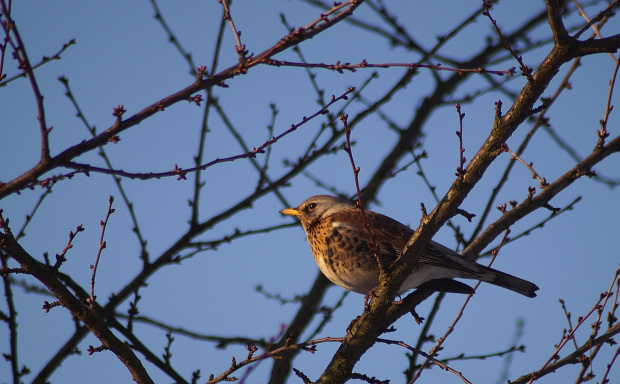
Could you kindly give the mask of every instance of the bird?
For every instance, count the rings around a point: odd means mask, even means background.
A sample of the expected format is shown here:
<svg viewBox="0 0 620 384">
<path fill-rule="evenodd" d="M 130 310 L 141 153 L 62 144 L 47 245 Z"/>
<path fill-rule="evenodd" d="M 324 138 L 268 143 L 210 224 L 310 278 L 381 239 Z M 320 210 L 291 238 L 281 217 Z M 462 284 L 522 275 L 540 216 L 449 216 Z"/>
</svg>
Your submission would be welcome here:
<svg viewBox="0 0 620 384">
<path fill-rule="evenodd" d="M 411 228 L 391 218 L 372 211 L 364 211 L 376 245 L 376 258 L 361 210 L 345 200 L 329 195 L 317 195 L 307 199 L 295 208 L 285 208 L 279 213 L 297 217 L 300 221 L 304 230 L 314 258 L 320 270 L 331 282 L 347 290 L 366 295 L 379 284 L 379 268 L 377 256 L 387 268 L 401 257 L 403 249 L 414 232 Z M 411 289 L 423 287 L 437 291 L 467 294 L 471 294 L 475 292 L 471 286 L 453 279 L 457 278 L 478 280 L 511 290 L 527 297 L 536 297 L 537 286 L 530 282 L 466 259 L 456 252 L 434 241 L 430 241 L 420 257 L 418 263 L 399 289 L 399 295 Z"/>
</svg>

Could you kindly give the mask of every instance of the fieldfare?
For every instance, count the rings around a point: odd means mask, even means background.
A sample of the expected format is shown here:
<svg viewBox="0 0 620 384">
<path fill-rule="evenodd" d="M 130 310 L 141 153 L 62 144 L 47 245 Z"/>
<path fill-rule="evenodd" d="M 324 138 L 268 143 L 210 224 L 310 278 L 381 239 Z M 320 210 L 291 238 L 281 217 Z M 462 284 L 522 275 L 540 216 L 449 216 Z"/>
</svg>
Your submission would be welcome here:
<svg viewBox="0 0 620 384">
<path fill-rule="evenodd" d="M 324 275 L 335 284 L 348 290 L 363 294 L 367 294 L 379 284 L 379 269 L 375 255 L 369 244 L 370 238 L 362 216 L 361 210 L 345 201 L 335 197 L 326 195 L 317 195 L 309 198 L 296 208 L 285 208 L 280 213 L 298 217 L 307 236 L 315 261 Z M 465 259 L 461 255 L 438 243 L 431 241 L 420 258 L 415 268 L 400 287 L 399 294 L 424 285 L 438 291 L 470 294 L 475 292 L 470 286 L 451 279 L 458 278 L 481 280 L 508 289 L 528 297 L 536 297 L 535 291 L 539 289 L 535 284 Z M 366 211 L 367 220 L 378 248 L 378 256 L 388 268 L 402 255 L 402 250 L 414 232 L 412 229 L 386 216 L 370 211 Z"/>
</svg>

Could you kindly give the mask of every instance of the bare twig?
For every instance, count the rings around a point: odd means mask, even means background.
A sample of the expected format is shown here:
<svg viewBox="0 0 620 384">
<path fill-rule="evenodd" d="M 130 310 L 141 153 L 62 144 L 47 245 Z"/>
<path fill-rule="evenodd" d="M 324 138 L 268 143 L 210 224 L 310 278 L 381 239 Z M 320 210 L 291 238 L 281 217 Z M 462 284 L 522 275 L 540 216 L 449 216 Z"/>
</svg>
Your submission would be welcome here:
<svg viewBox="0 0 620 384">
<path fill-rule="evenodd" d="M 519 67 L 522 73 L 530 82 L 534 80 L 532 76 L 532 70 L 523 62 L 522 57 L 517 54 L 513 49 L 504 36 L 497 24 L 496 20 L 490 15 L 491 4 L 488 0 L 483 0 L 483 10 L 482 14 L 488 17 L 492 24 L 497 34 L 501 40 L 504 44 L 504 48 L 510 52 L 512 56 L 516 59 L 519 64 Z"/>
<path fill-rule="evenodd" d="M 240 37 L 242 32 L 237 30 L 231 15 L 227 0 L 217 0 L 223 6 L 224 10 L 224 19 L 229 23 L 237 43 L 235 46 L 235 50 L 239 56 L 239 60 L 240 64 L 245 64 L 247 61 L 247 57 L 248 52 L 245 48 L 245 45 L 241 43 Z"/>
<path fill-rule="evenodd" d="M 66 254 L 68 250 L 72 248 L 73 246 L 72 242 L 79 232 L 83 232 L 85 230 L 83 226 L 81 224 L 76 227 L 75 233 L 71 230 L 69 234 L 69 238 L 68 242 L 65 247 L 62 251 L 60 255 L 56 253 L 56 262 L 53 267 L 54 270 L 58 270 L 62 264 L 63 263 L 67 260 L 66 258 Z"/>
<path fill-rule="evenodd" d="M 106 243 L 104 239 L 105 232 L 110 215 L 115 211 L 112 206 L 114 200 L 114 196 L 109 196 L 109 203 L 107 213 L 105 219 L 100 222 L 102 228 L 98 250 L 96 258 L 94 265 L 91 265 L 92 275 L 90 285 L 90 304 L 92 308 L 96 299 L 94 292 L 95 286 L 95 280 L 96 274 L 102 251 L 106 247 Z"/>
<path fill-rule="evenodd" d="M 530 171 L 532 175 L 533 178 L 538 180 L 541 188 L 545 188 L 548 184 L 545 178 L 538 175 L 538 173 L 534 170 L 532 162 L 528 163 L 525 162 L 521 157 L 516 154 L 515 154 L 505 143 L 503 147 L 504 151 L 509 152 L 512 156 L 511 160 L 517 160 L 527 167 Z"/>
<path fill-rule="evenodd" d="M 440 71 L 448 71 L 456 73 L 463 76 L 468 73 L 487 74 L 502 76 L 506 75 L 512 77 L 514 74 L 514 68 L 510 68 L 505 70 L 489 70 L 482 68 L 454 68 L 443 66 L 440 64 L 402 63 L 369 63 L 364 59 L 359 64 L 343 63 L 339 61 L 333 64 L 300 62 L 302 63 L 270 59 L 265 64 L 277 67 L 291 67 L 314 68 L 326 69 L 340 73 L 344 73 L 345 71 L 354 72 L 358 69 L 375 68 L 379 68 L 383 69 L 397 67 L 402 67 L 411 69 L 422 68 L 430 69 Z"/>
<path fill-rule="evenodd" d="M 619 346 L 614 354 L 609 364 L 606 365 L 606 369 L 604 374 L 600 382 L 603 383 L 608 383 L 609 381 L 607 378 L 617 358 L 620 354 L 620 348 Z"/>
<path fill-rule="evenodd" d="M 579 10 L 579 15 L 583 17 L 590 26 L 593 31 L 593 32 L 599 39 L 603 38 L 598 27 L 592 23 L 590 19 L 587 15 L 585 10 L 577 0 L 572 0 L 572 1 Z M 618 59 L 611 53 L 607 53 L 614 62 L 618 62 Z"/>
<path fill-rule="evenodd" d="M 580 30 L 575 33 L 573 37 L 577 39 L 586 31 L 593 25 L 604 19 L 610 15 L 616 7 L 620 4 L 620 0 L 615 0 L 610 3 L 605 9 L 597 14 L 597 16 L 588 21 Z"/>
<path fill-rule="evenodd" d="M 4 353 L 4 359 L 10 363 L 11 374 L 14 383 L 21 383 L 20 377 L 23 376 L 19 369 L 18 340 L 18 316 L 17 318 L 18 313 L 16 309 L 11 279 L 8 273 L 0 273 L 3 282 L 4 290 L 4 295 L 8 312 L 6 315 L 3 310 L 0 314 L 0 319 L 7 325 L 9 333 L 9 351 Z M 8 263 L 8 256 L 0 248 L 0 255 L 1 271 L 3 272 L 9 270 Z"/>
<path fill-rule="evenodd" d="M 0 20 L 4 31 L 4 36 L 3 43 L 0 44 L 0 82 L 6 78 L 6 74 L 4 74 L 4 69 L 5 57 L 9 43 L 10 39 L 9 31 L 12 27 L 8 20 L 6 21 Z M 10 10 L 8 11 L 9 15 L 10 15 Z"/>
<path fill-rule="evenodd" d="M 344 114 L 340 116 L 340 120 L 343 122 L 346 139 L 346 143 L 343 145 L 343 149 L 348 155 L 353 170 L 354 178 L 357 194 L 357 207 L 360 209 L 365 226 L 369 236 L 370 241 L 368 245 L 370 246 L 379 267 L 381 276 L 385 271 L 386 266 L 384 265 L 383 260 L 379 255 L 378 250 L 378 245 L 375 240 L 371 227 L 367 219 L 360 189 L 358 175 L 361 168 L 356 167 L 351 148 L 350 134 L 351 132 L 348 126 L 348 114 Z"/>
<path fill-rule="evenodd" d="M 32 68 L 34 70 L 52 61 L 57 60 L 61 60 L 61 55 L 71 46 L 76 44 L 75 39 L 71 39 L 61 47 L 61 49 L 51 56 L 43 56 L 40 62 L 34 65 Z M 27 73 L 23 70 L 22 73 L 17 74 L 3 81 L 1 74 L 0 77 L 0 87 L 4 87 L 13 81 L 20 78 L 27 77 Z M 2 65 L 4 60 L 0 59 L 0 75 L 2 72 Z M 4 52 L 4 49 L 1 51 Z"/>
<path fill-rule="evenodd" d="M 41 195 L 37 201 L 34 207 L 30 213 L 26 215 L 26 219 L 22 227 L 18 232 L 16 239 L 18 240 L 25 236 L 26 234 L 25 230 L 33 218 L 38 209 L 41 205 L 46 197 L 52 192 L 52 188 L 56 181 L 52 181 Z"/>
<path fill-rule="evenodd" d="M 12 46 L 14 53 L 14 58 L 18 61 L 19 67 L 26 73 L 31 85 L 36 101 L 38 114 L 37 118 L 39 122 L 39 129 L 41 137 L 41 151 L 40 164 L 46 164 L 50 159 L 49 134 L 52 128 L 47 126 L 45 110 L 43 102 L 43 97 L 36 79 L 22 40 L 19 32 L 12 18 L 8 7 L 5 0 L 1 0 L 0 5 L 2 13 L 6 19 L 2 24 L 7 37 Z M 9 36 L 11 32 L 15 38 L 15 44 Z"/>
<path fill-rule="evenodd" d="M 197 74 L 196 69 L 197 66 L 194 63 L 191 54 L 183 48 L 181 44 L 164 18 L 156 1 L 157 0 L 150 0 L 152 6 L 155 12 L 154 18 L 159 22 L 164 30 L 168 36 L 168 41 L 173 44 L 181 55 L 188 63 L 190 68 L 190 72 L 195 75 Z"/>
<path fill-rule="evenodd" d="M 600 120 L 601 130 L 596 132 L 598 136 L 597 147 L 601 147 L 605 144 L 605 140 L 609 135 L 606 129 L 610 113 L 612 112 L 613 106 L 611 103 L 612 96 L 615 85 L 617 75 L 620 65 L 620 60 L 616 59 L 616 66 L 615 66 L 611 81 L 609 83 L 609 88 L 607 101 L 605 111 L 604 118 Z"/>
<path fill-rule="evenodd" d="M 434 358 L 432 350 L 430 355 L 401 341 L 397 341 L 380 338 L 378 338 L 377 341 L 378 342 L 384 343 L 389 345 L 392 344 L 398 345 L 405 348 L 410 351 L 417 353 L 425 357 L 436 365 L 442 369 L 450 372 L 454 374 L 461 379 L 465 383 L 471 384 L 462 374 L 462 373 L 451 368 L 444 362 Z"/>
<path fill-rule="evenodd" d="M 567 320 L 568 326 L 568 331 L 571 332 L 573 331 L 573 325 L 571 319 L 571 314 L 567 309 L 565 302 L 563 299 L 559 299 L 559 303 L 561 304 L 561 307 Z M 578 349 L 577 340 L 576 342 L 576 337 L 572 338 L 575 349 Z"/>
<path fill-rule="evenodd" d="M 459 140 L 459 165 L 457 168 L 456 176 L 460 178 L 464 177 L 465 171 L 465 165 L 466 159 L 464 155 L 465 150 L 463 146 L 463 120 L 465 116 L 465 113 L 461 113 L 461 108 L 460 104 L 456 103 L 456 110 L 459 116 L 459 130 L 455 132 Z"/>
</svg>

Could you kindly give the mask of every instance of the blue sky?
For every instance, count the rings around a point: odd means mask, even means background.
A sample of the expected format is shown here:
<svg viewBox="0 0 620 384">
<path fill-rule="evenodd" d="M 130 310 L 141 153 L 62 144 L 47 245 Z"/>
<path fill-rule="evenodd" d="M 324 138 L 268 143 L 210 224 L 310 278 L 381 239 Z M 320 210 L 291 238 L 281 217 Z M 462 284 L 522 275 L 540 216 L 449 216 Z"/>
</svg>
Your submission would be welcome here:
<svg viewBox="0 0 620 384">
<path fill-rule="evenodd" d="M 87 120 L 101 131 L 114 124 L 113 107 L 124 104 L 128 116 L 194 82 L 188 66 L 156 20 L 150 2 L 13 2 L 13 15 L 33 63 L 52 55 L 73 38 L 77 41 L 59 59 L 37 69 L 36 76 L 44 97 L 53 155 L 90 137 L 57 78 L 65 75 Z M 607 290 L 620 261 L 620 207 L 617 190 L 584 177 L 550 203 L 563 208 L 580 195 L 583 199 L 572 209 L 502 250 L 494 267 L 539 284 L 539 297 L 531 300 L 489 285 L 481 285 L 441 357 L 496 352 L 509 347 L 518 319 L 526 320 L 522 340 L 528 352 L 514 354 L 509 380 L 541 367 L 568 325 L 557 299 L 564 298 L 574 320 L 590 310 L 600 293 Z M 300 226 L 242 239 L 198 255 L 153 276 L 141 293 L 140 314 L 199 333 L 269 339 L 293 318 L 298 305 L 282 305 L 254 291 L 257 285 L 288 298 L 308 290 L 318 272 Z M 109 195 L 116 196 L 115 211 L 106 230 L 107 246 L 97 272 L 97 296 L 104 300 L 140 271 L 139 246 L 126 208 L 110 175 L 92 174 L 57 183 L 27 229 L 22 244 L 34 257 L 61 252 L 71 230 L 81 223 L 87 229 L 77 237 L 62 270 L 88 288 L 100 234 L 99 221 L 105 217 Z M 271 117 L 270 102 L 278 107 L 274 131 L 277 135 L 318 110 L 317 97 L 304 69 L 259 67 L 215 90 L 215 95 L 251 148 L 266 141 Z M 115 167 L 132 172 L 165 171 L 191 167 L 204 110 L 191 103 L 179 103 L 122 134 L 120 143 L 104 147 Z M 550 115 L 552 126 L 583 157 L 594 148 L 615 64 L 607 55 L 586 58 Z M 184 181 L 168 179 L 121 182 L 134 205 L 151 257 L 156 257 L 186 231 L 194 177 Z M 40 151 L 36 106 L 27 80 L 21 78 L 0 89 L 0 180 L 6 182 L 35 165 Z M 14 290 L 19 315 L 20 363 L 35 372 L 74 330 L 70 314 L 59 307 L 46 314 L 40 308 L 45 297 Z M 306 25 L 321 12 L 300 1 L 238 1 L 232 6 L 233 18 L 250 53 L 263 52 L 287 33 L 279 13 L 293 26 Z M 343 23 L 300 46 L 308 62 L 415 62 L 420 58 L 399 48 L 389 48 L 383 39 Z M 162 14 L 196 65 L 210 66 L 222 7 L 215 1 L 160 2 Z M 425 126 L 423 169 L 440 196 L 450 188 L 458 161 L 458 116 L 450 99 L 434 113 Z M 393 5 L 399 21 L 427 47 L 480 5 L 476 2 L 436 1 Z M 200 216 L 203 220 L 231 206 L 256 186 L 257 174 L 246 159 L 209 168 L 204 174 L 205 187 L 201 196 Z M 416 228 L 420 218 L 419 203 L 434 207 L 432 196 L 413 165 L 384 184 L 374 209 Z M 131 382 L 127 369 L 111 353 L 85 354 L 86 347 L 99 344 L 91 335 L 80 344 L 83 354 L 68 358 L 50 379 L 54 382 Z M 232 355 L 240 360 L 248 353 L 242 345 L 217 350 L 214 344 L 177 336 L 172 347 L 173 363 L 189 381 L 192 370 L 201 369 L 203 380 L 228 368 Z M 398 137 L 375 115 L 362 121 L 353 132 L 353 151 L 364 185 Z M 490 93 L 463 105 L 465 156 L 470 159 L 492 129 L 494 102 L 501 98 L 506 110 L 512 101 L 506 94 Z M 218 239 L 236 229 L 247 230 L 292 222 L 277 212 L 285 206 L 270 195 L 248 209 L 201 235 L 200 240 Z M 538 133 L 522 157 L 550 181 L 574 166 L 575 162 L 543 132 Z M 433 75 L 445 78 L 451 74 L 421 69 L 420 74 L 382 110 L 399 124 L 406 124 L 433 83 Z M 406 364 L 403 349 L 377 345 L 364 356 L 355 371 L 401 383 Z M 354 193 L 353 176 L 346 152 L 339 151 L 312 164 L 308 171 L 345 194 Z M 284 172 L 283 159 L 295 159 L 323 122 L 315 119 L 273 146 L 269 169 L 274 178 Z M 484 45 L 486 36 L 494 36 L 489 20 L 482 18 L 439 52 L 446 57 L 463 58 Z M 210 121 L 204 161 L 244 153 L 220 119 L 214 115 Z M 361 87 L 374 69 L 341 74 L 315 69 L 319 86 L 329 95 L 341 95 L 349 86 Z M 44 191 L 38 188 L 2 199 L 0 206 L 17 231 Z M 505 31 L 517 26 L 529 13 L 542 10 L 540 1 L 503 2 L 493 9 L 493 16 Z M 510 157 L 505 153 L 493 166 L 461 208 L 478 215 Z M 363 311 L 362 296 L 351 293 L 319 336 L 343 337 L 347 324 Z M 496 382 L 503 362 L 496 360 L 457 362 L 450 365 L 473 382 Z M 338 346 L 323 343 L 315 354 L 301 354 L 294 366 L 316 380 Z M 526 199 L 528 186 L 537 186 L 528 169 L 518 165 L 497 202 Z M 325 190 L 301 175 L 282 191 L 291 206 Z M 373 100 L 404 74 L 401 68 L 378 70 L 379 77 L 363 90 L 362 97 Z M 431 333 L 442 335 L 464 302 L 464 296 L 448 295 Z M 135 330 L 155 352 L 161 354 L 166 344 L 164 332 L 140 323 Z M 420 328 L 409 316 L 396 322 L 398 332 L 389 336 L 414 345 Z M 227 29 L 219 69 L 237 64 L 233 37 Z M 620 180 L 620 161 L 614 156 L 595 168 L 599 174 Z M 539 211 L 512 227 L 514 236 L 548 217 L 548 211 Z M 435 369 L 425 374 L 422 382 L 460 382 L 457 376 Z M 473 76 L 453 95 L 455 101 L 485 83 L 481 77 Z M 571 380 L 579 368 L 573 366 L 540 381 L 549 383 Z M 524 53 L 524 61 L 535 69 L 549 47 Z M 445 226 L 434 239 L 450 247 L 456 247 L 453 232 Z M 271 365 L 267 360 L 259 365 L 247 382 L 262 382 Z M 526 122 L 507 143 L 514 151 L 529 130 Z M 344 291 L 332 286 L 325 297 L 325 305 L 336 304 Z M 597 361 L 600 376 L 614 351 L 606 346 Z M 363 4 L 355 15 L 379 24 L 377 17 Z M 453 219 L 466 235 L 476 228 L 460 216 Z M 171 381 L 147 363 L 146 368 L 157 383 Z M 76 159 L 102 166 L 102 159 L 94 152 Z M 617 111 L 613 111 L 608 128 L 613 138 L 618 134 Z M 9 364 L 0 362 L 0 383 L 8 382 Z M 544 94 L 549 97 L 556 89 L 567 65 Z M 8 58 L 4 68 L 9 77 L 16 73 L 15 63 Z M 518 75 L 509 86 L 517 92 L 526 81 Z M 346 111 L 352 116 L 365 107 L 354 101 Z M 576 340 L 581 343 L 588 337 L 590 318 Z M 620 29 L 614 19 L 602 31 L 609 34 Z M 433 303 L 429 300 L 417 310 L 424 317 Z M 297 61 L 295 53 L 288 51 L 276 58 Z M 0 327 L 0 340 L 9 339 L 6 327 Z M 567 23 L 578 26 L 584 21 L 573 16 Z M 549 35 L 544 23 L 535 37 Z M 620 376 L 612 369 L 612 383 Z M 501 216 L 494 210 L 489 221 Z M 3 354 L 8 343 L 0 341 Z M 118 308 L 126 312 L 128 302 Z"/>
</svg>

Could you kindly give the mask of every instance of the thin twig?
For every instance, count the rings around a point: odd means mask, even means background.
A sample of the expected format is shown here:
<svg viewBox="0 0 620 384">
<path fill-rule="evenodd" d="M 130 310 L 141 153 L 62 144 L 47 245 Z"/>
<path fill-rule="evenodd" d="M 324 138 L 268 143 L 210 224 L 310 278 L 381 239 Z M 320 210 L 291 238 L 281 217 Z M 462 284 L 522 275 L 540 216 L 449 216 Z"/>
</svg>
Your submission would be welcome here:
<svg viewBox="0 0 620 384">
<path fill-rule="evenodd" d="M 604 10 L 598 13 L 596 17 L 593 18 L 589 21 L 578 31 L 574 34 L 573 39 L 577 39 L 587 30 L 594 24 L 606 18 L 611 15 L 614 9 L 620 4 L 620 0 L 615 0 L 607 6 Z"/>
<path fill-rule="evenodd" d="M 65 51 L 71 46 L 76 44 L 76 39 L 72 39 L 63 45 L 60 50 L 51 56 L 43 56 L 40 62 L 34 65 L 32 68 L 34 70 L 52 61 L 61 59 L 61 54 Z M 26 71 L 22 71 L 22 72 L 11 77 L 3 81 L 0 81 L 0 87 L 3 87 L 7 85 L 11 82 L 20 78 L 27 77 Z M 0 58 L 0 74 L 2 73 L 2 66 L 4 59 Z M 3 80 L 2 75 L 0 75 L 0 80 Z M 4 53 L 5 49 L 2 49 L 2 53 Z"/>
<path fill-rule="evenodd" d="M 572 0 L 572 1 L 576 6 L 579 10 L 578 15 L 581 15 L 586 21 L 590 26 L 593 31 L 593 32 L 599 39 L 603 38 L 598 27 L 594 24 L 590 24 L 591 22 L 590 18 L 586 14 L 585 10 L 577 0 Z M 612 53 L 608 53 L 612 60 L 617 63 L 619 61 L 618 60 Z"/>
<path fill-rule="evenodd" d="M 12 377 L 14 383 L 21 383 L 18 357 L 18 321 L 18 313 L 16 309 L 12 286 L 13 285 L 9 274 L 1 273 L 4 289 L 4 296 L 7 304 L 8 314 L 2 311 L 1 316 L 2 321 L 7 324 L 9 335 L 9 352 L 4 352 L 4 359 L 10 363 Z M 9 257 L 4 251 L 0 251 L 0 260 L 2 272 L 3 271 L 9 270 L 8 263 Z"/>
<path fill-rule="evenodd" d="M 7 21 L 0 20 L 4 31 L 4 40 L 2 44 L 0 44 L 0 82 L 6 78 L 6 74 L 4 74 L 4 67 L 5 57 L 8 45 L 9 45 L 10 37 L 9 33 L 10 27 L 9 23 L 10 17 L 7 17 Z M 8 15 L 10 16 L 11 11 L 9 8 Z"/>
<path fill-rule="evenodd" d="M 485 354 L 477 355 L 467 355 L 461 354 L 457 356 L 453 357 L 448 357 L 441 360 L 443 362 L 452 361 L 475 360 L 484 360 L 491 357 L 502 357 L 506 355 L 512 354 L 514 352 L 525 352 L 525 347 L 522 345 L 518 346 L 514 345 L 502 351 Z"/>
<path fill-rule="evenodd" d="M 504 48 L 510 52 L 512 56 L 516 59 L 522 72 L 522 75 L 526 77 L 528 81 L 533 82 L 534 80 L 532 76 L 532 70 L 523 62 L 522 57 L 517 54 L 513 49 L 504 36 L 497 24 L 496 20 L 490 15 L 491 4 L 488 0 L 483 0 L 483 10 L 482 14 L 488 17 L 492 24 L 497 34 L 501 40 L 504 44 Z"/>
<path fill-rule="evenodd" d="M 106 243 L 104 239 L 105 232 L 110 215 L 115 211 L 112 206 L 114 200 L 114 196 L 109 196 L 109 204 L 106 216 L 104 220 L 100 222 L 102 228 L 98 250 L 95 263 L 91 265 L 92 273 L 90 288 L 90 304 L 93 308 L 96 297 L 94 293 L 95 287 L 95 280 L 96 274 L 102 251 L 106 247 Z"/>
<path fill-rule="evenodd" d="M 43 102 L 43 96 L 41 92 L 28 57 L 25 47 L 15 23 L 12 19 L 5 0 L 1 0 L 0 5 L 3 14 L 7 20 L 2 25 L 14 51 L 14 58 L 19 62 L 19 68 L 26 73 L 31 85 L 36 101 L 38 115 L 36 116 L 39 123 L 39 129 L 41 137 L 41 152 L 40 163 L 47 163 L 50 159 L 49 134 L 52 128 L 47 127 L 45 110 Z M 10 38 L 10 32 L 15 36 L 16 44 Z"/>
<path fill-rule="evenodd" d="M 442 369 L 450 372 L 454 374 L 458 377 L 464 382 L 468 384 L 472 384 L 462 375 L 462 373 L 451 368 L 443 362 L 434 358 L 433 356 L 428 354 L 401 341 L 397 341 L 380 338 L 378 338 L 377 341 L 378 342 L 384 343 L 389 345 L 392 344 L 398 345 L 407 349 L 412 352 L 417 353 L 425 357 L 436 365 Z"/>
<path fill-rule="evenodd" d="M 54 181 L 49 184 L 44 193 L 40 196 L 31 212 L 26 215 L 26 219 L 22 227 L 18 232 L 17 237 L 16 235 L 16 240 L 19 240 L 26 235 L 25 231 L 28 225 L 29 225 L 38 209 L 41 205 L 46 197 L 52 192 L 52 188 L 56 181 Z"/>
<path fill-rule="evenodd" d="M 345 71 L 354 72 L 358 69 L 375 68 L 382 68 L 403 67 L 411 69 L 423 68 L 441 71 L 445 71 L 456 72 L 457 74 L 464 75 L 468 73 L 489 74 L 500 76 L 507 75 L 511 77 L 514 76 L 515 67 L 504 70 L 489 70 L 482 68 L 456 68 L 446 67 L 439 64 L 403 63 L 368 63 L 364 58 L 359 64 L 343 63 L 339 61 L 333 64 L 298 62 L 294 62 L 270 59 L 265 61 L 265 64 L 277 67 L 292 67 L 315 68 L 325 69 L 335 71 L 339 73 L 344 73 Z"/>
<path fill-rule="evenodd" d="M 541 188 L 545 188 L 548 184 L 545 178 L 540 176 L 539 175 L 534 169 L 533 167 L 533 163 L 531 161 L 529 164 L 525 162 L 522 158 L 512 151 L 506 144 L 503 145 L 503 150 L 510 153 L 512 156 L 511 160 L 517 160 L 527 167 L 530 171 L 532 175 L 533 178 L 538 180 Z"/>
<path fill-rule="evenodd" d="M 209 122 L 212 106 L 214 99 L 213 95 L 214 91 L 212 87 L 205 89 L 206 97 L 206 101 L 202 117 L 201 128 L 199 134 L 197 154 L 194 158 L 194 165 L 199 166 L 203 161 L 206 149 L 207 135 L 209 131 Z M 201 191 L 205 184 L 202 178 L 202 170 L 198 169 L 194 175 L 194 179 L 193 198 L 191 202 L 191 212 L 190 225 L 193 226 L 197 225 L 199 220 L 199 214 L 200 200 L 202 195 Z M 213 54 L 213 58 L 210 71 L 207 72 L 210 77 L 217 71 L 224 40 L 224 33 L 226 29 L 226 22 L 223 17 L 219 26 Z M 196 77 L 202 79 L 202 73 Z M 192 63 L 189 61 L 190 66 L 193 67 Z"/>
<path fill-rule="evenodd" d="M 79 232 L 83 232 L 85 229 L 81 224 L 76 227 L 75 232 L 71 231 L 69 233 L 69 238 L 68 242 L 65 247 L 60 254 L 56 254 L 56 262 L 53 267 L 54 270 L 59 270 L 60 266 L 67 260 L 66 255 L 67 251 L 73 247 L 72 242 Z"/>
<path fill-rule="evenodd" d="M 465 113 L 461 113 L 461 107 L 459 103 L 456 103 L 455 106 L 457 112 L 459 116 L 459 130 L 455 132 L 459 140 L 459 165 L 457 168 L 456 177 L 462 178 L 465 174 L 465 165 L 466 159 L 464 155 L 465 150 L 463 146 L 463 120 L 465 116 Z"/>
<path fill-rule="evenodd" d="M 617 348 L 615 353 L 610 363 L 606 365 L 606 369 L 601 381 L 599 382 L 602 383 L 609 383 L 609 380 L 607 380 L 607 377 L 617 358 L 620 354 L 620 347 L 618 348 Z"/>
<path fill-rule="evenodd" d="M 382 259 L 379 255 L 378 246 L 376 242 L 366 215 L 362 198 L 358 177 L 360 168 L 356 167 L 351 148 L 350 134 L 351 132 L 348 126 L 348 114 L 340 115 L 340 119 L 343 123 L 346 138 L 346 142 L 343 146 L 343 150 L 347 153 L 353 170 L 354 178 L 357 194 L 357 205 L 361 212 L 365 227 L 369 235 L 370 240 L 368 245 L 370 246 L 379 267 L 380 274 L 384 273 L 386 269 Z"/>
<path fill-rule="evenodd" d="M 235 50 L 239 56 L 239 62 L 244 65 L 247 60 L 247 54 L 249 52 L 245 49 L 245 45 L 241 43 L 240 36 L 242 32 L 237 30 L 231 15 L 227 0 L 217 0 L 223 6 L 224 10 L 224 20 L 228 21 L 230 25 L 237 43 L 235 46 Z"/>
<path fill-rule="evenodd" d="M 559 299 L 559 303 L 561 304 L 561 307 L 567 320 L 568 326 L 568 331 L 572 333 L 573 327 L 571 319 L 571 314 L 567 309 L 565 302 L 563 299 Z M 578 344 L 576 338 L 577 337 L 573 337 L 573 343 L 575 347 L 575 349 L 578 349 Z"/>
<path fill-rule="evenodd" d="M 190 69 L 190 73 L 197 76 L 196 66 L 193 61 L 191 54 L 183 48 L 181 44 L 164 18 L 156 1 L 154 0 L 150 0 L 152 6 L 155 12 L 154 18 L 158 21 L 168 36 L 168 41 L 176 47 L 178 51 L 184 59 L 188 62 Z"/>
<path fill-rule="evenodd" d="M 617 75 L 620 65 L 620 60 L 616 59 L 616 64 L 611 81 L 609 83 L 609 88 L 607 101 L 606 105 L 604 118 L 600 122 L 601 127 L 600 131 L 597 131 L 598 136 L 597 147 L 600 148 L 605 144 L 605 140 L 609 135 L 606 129 L 609 117 L 610 114 L 613 108 L 611 104 L 612 97 Z"/>
</svg>

